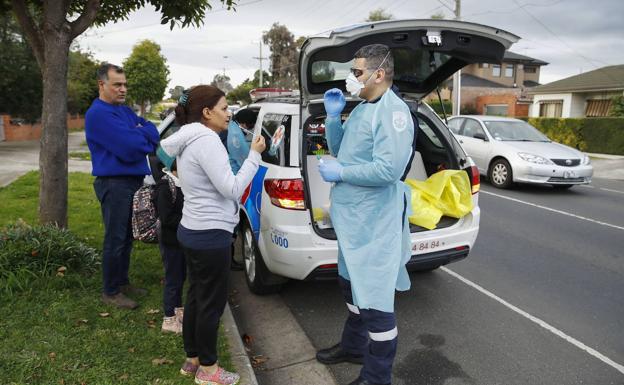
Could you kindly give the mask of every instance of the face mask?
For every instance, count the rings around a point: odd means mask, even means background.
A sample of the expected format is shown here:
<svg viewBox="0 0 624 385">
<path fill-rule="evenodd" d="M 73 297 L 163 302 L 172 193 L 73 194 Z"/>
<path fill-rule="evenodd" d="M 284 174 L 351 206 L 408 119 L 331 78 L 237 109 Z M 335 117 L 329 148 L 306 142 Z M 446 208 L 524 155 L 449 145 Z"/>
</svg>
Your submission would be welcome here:
<svg viewBox="0 0 624 385">
<path fill-rule="evenodd" d="M 384 58 L 378 67 L 374 70 L 366 81 L 367 82 L 362 82 L 358 81 L 354 74 L 350 72 L 345 81 L 346 85 L 346 89 L 351 95 L 355 97 L 359 97 L 360 91 L 365 87 L 369 80 L 370 80 L 377 70 L 379 70 L 384 63 L 390 54 L 390 50 Z"/>
</svg>

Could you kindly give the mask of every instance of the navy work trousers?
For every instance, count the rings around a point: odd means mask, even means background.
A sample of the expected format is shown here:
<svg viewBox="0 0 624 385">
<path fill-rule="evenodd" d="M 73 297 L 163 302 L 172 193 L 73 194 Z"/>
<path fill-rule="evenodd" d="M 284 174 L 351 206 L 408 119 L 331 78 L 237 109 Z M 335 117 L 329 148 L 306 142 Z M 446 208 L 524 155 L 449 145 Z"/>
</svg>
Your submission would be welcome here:
<svg viewBox="0 0 624 385">
<path fill-rule="evenodd" d="M 360 377 L 376 384 L 390 384 L 393 362 L 396 354 L 397 344 L 397 331 L 395 314 L 371 309 L 361 309 L 353 305 L 351 282 L 339 276 L 339 283 L 349 311 L 349 315 L 344 326 L 341 343 L 342 349 L 349 353 L 364 355 L 364 364 L 360 373 Z"/>
<path fill-rule="evenodd" d="M 121 176 L 117 177 L 96 177 L 94 184 L 94 189 L 101 206 L 101 210 L 105 231 L 103 245 L 102 267 L 103 275 L 103 292 L 107 295 L 114 295 L 119 293 L 121 286 L 129 284 L 128 274 L 133 240 L 131 224 L 133 196 L 142 184 L 143 176 Z"/>
</svg>

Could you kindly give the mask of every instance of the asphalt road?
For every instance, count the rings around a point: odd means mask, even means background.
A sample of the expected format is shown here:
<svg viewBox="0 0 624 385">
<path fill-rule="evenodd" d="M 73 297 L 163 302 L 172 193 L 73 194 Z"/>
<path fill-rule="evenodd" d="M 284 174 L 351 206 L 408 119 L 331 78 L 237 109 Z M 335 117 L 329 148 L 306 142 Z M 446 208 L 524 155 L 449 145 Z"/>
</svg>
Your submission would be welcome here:
<svg viewBox="0 0 624 385">
<path fill-rule="evenodd" d="M 468 259 L 428 273 L 412 275 L 412 289 L 397 296 L 396 307 L 399 331 L 399 348 L 395 363 L 393 384 L 429 385 L 482 384 L 549 384 L 624 384 L 624 181 L 596 179 L 591 186 L 559 191 L 546 187 L 521 186 L 511 191 L 501 191 L 483 182 L 480 197 L 482 216 L 479 237 Z M 292 282 L 285 287 L 281 296 L 316 348 L 327 347 L 338 341 L 347 310 L 335 282 Z M 341 364 L 330 368 L 339 384 L 347 384 L 358 376 L 359 366 Z"/>
</svg>

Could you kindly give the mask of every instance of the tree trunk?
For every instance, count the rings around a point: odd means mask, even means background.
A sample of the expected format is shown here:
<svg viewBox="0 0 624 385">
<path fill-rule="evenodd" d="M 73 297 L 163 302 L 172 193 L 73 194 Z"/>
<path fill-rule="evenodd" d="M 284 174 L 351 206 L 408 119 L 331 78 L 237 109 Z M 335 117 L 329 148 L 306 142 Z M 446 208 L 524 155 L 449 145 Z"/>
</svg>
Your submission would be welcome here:
<svg viewBox="0 0 624 385">
<path fill-rule="evenodd" d="M 67 79 L 68 57 L 71 40 L 68 30 L 62 29 L 58 31 L 46 31 L 45 38 L 45 64 L 43 74 L 42 134 L 40 145 L 40 156 L 39 160 L 40 176 L 39 209 L 39 219 L 42 224 L 55 224 L 60 227 L 67 227 L 68 161 L 67 104 Z"/>
<path fill-rule="evenodd" d="M 146 107 L 146 103 L 148 102 L 140 102 L 140 116 L 143 117 L 145 116 Z"/>
</svg>

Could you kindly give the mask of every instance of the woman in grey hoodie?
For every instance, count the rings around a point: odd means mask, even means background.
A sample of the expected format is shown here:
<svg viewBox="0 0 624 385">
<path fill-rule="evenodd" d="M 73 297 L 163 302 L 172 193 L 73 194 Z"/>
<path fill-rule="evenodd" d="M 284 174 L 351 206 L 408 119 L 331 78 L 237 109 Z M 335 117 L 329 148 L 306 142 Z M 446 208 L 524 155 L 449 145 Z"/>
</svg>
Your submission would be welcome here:
<svg viewBox="0 0 624 385">
<path fill-rule="evenodd" d="M 239 220 L 239 201 L 245 189 L 252 180 L 259 166 L 260 154 L 266 147 L 262 136 L 255 138 L 251 145 L 251 150 L 236 176 L 232 173 L 227 152 L 220 139 L 218 134 L 227 129 L 231 117 L 223 92 L 214 86 L 201 85 L 192 88 L 183 95 L 176 109 L 176 120 L 182 126 L 179 131 L 162 141 L 159 156 L 167 162 L 176 158 L 179 178 L 184 196 L 183 215 L 176 235 L 184 250 L 189 272 L 189 286 L 187 294 L 183 324 L 184 347 L 187 359 L 180 371 L 185 375 L 194 375 L 196 384 L 236 384 L 239 380 L 238 374 L 225 371 L 217 364 L 217 341 L 218 325 L 226 303 L 228 278 L 231 258 L 231 246 L 234 228 Z"/>
</svg>

